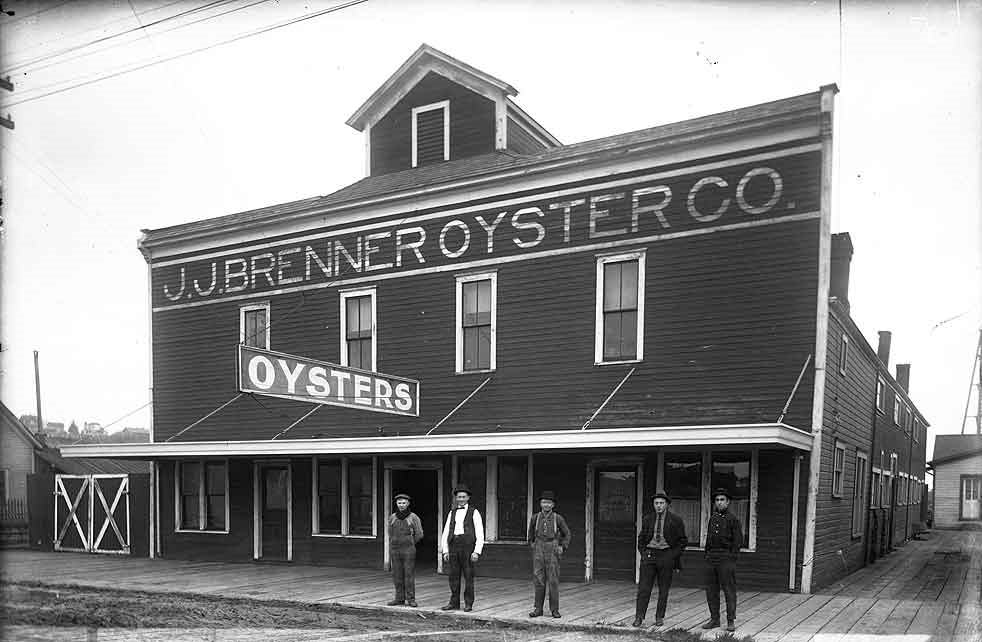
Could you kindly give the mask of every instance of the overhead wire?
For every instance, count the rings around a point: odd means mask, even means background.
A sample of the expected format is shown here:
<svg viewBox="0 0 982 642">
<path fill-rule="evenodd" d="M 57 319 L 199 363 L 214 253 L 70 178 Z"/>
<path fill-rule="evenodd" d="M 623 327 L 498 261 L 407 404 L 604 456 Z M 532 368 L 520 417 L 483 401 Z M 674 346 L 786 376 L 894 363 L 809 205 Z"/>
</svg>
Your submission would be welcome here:
<svg viewBox="0 0 982 642">
<path fill-rule="evenodd" d="M 274 24 L 252 31 L 243 33 L 221 41 L 160 59 L 150 61 L 130 68 L 126 68 L 104 75 L 78 82 L 72 80 L 63 82 L 75 82 L 75 84 L 14 101 L 4 104 L 7 108 L 60 94 L 75 89 L 152 67 L 161 64 L 206 51 L 278 29 L 342 10 L 346 8 L 364 3 L 369 0 L 350 0 L 341 4 Z M 61 83 L 54 83 L 51 87 Z M 44 87 L 38 90 L 43 91 Z"/>
</svg>

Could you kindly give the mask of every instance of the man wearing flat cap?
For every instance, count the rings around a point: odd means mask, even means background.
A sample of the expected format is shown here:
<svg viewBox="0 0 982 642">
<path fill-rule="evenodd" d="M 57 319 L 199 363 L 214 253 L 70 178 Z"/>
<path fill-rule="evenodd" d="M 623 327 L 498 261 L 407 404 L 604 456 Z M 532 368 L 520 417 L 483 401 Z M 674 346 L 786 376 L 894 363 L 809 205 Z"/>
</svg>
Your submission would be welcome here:
<svg viewBox="0 0 982 642">
<path fill-rule="evenodd" d="M 463 611 L 472 611 L 474 599 L 474 564 L 478 561 L 483 550 L 484 540 L 484 527 L 480 512 L 468 503 L 471 493 L 466 485 L 458 484 L 454 490 L 455 507 L 450 510 L 447 516 L 440 542 L 440 547 L 443 561 L 448 563 L 447 571 L 451 593 L 450 601 L 440 610 L 454 610 L 460 607 L 460 593 L 461 575 L 465 582 Z"/>
<path fill-rule="evenodd" d="M 664 492 L 658 491 L 652 499 L 654 511 L 644 516 L 636 544 L 641 555 L 636 603 L 636 615 L 632 626 L 641 627 L 648 608 L 653 586 L 656 580 L 658 584 L 658 597 L 656 609 L 655 626 L 662 626 L 666 611 L 668 596 L 675 570 L 681 568 L 681 555 L 688 543 L 683 520 L 669 510 L 670 499 Z"/>
<path fill-rule="evenodd" d="M 395 591 L 395 598 L 387 604 L 391 606 L 405 604 L 411 607 L 416 607 L 415 594 L 415 571 L 416 545 L 424 536 L 421 520 L 410 508 L 411 497 L 404 493 L 397 493 L 394 498 L 397 510 L 388 516 L 390 561 Z"/>
<path fill-rule="evenodd" d="M 737 517 L 728 510 L 731 497 L 730 492 L 724 488 L 717 488 L 713 494 L 714 506 L 707 529 L 707 538 L 705 552 L 706 564 L 705 587 L 708 607 L 710 612 L 710 620 L 701 626 L 704 630 L 720 627 L 720 589 L 722 588 L 726 601 L 727 631 L 731 632 L 735 630 L 735 621 L 737 596 L 735 573 L 736 562 L 743 540 L 741 525 Z"/>
<path fill-rule="evenodd" d="M 546 591 L 548 587 L 549 603 L 552 617 L 560 619 L 559 600 L 560 559 L 569 545 L 570 531 L 564 518 L 554 511 L 555 497 L 552 491 L 545 490 L 540 493 L 539 498 L 540 512 L 535 513 L 530 520 L 528 531 L 528 541 L 532 549 L 533 567 L 534 606 L 528 617 L 534 618 L 542 615 Z"/>
</svg>

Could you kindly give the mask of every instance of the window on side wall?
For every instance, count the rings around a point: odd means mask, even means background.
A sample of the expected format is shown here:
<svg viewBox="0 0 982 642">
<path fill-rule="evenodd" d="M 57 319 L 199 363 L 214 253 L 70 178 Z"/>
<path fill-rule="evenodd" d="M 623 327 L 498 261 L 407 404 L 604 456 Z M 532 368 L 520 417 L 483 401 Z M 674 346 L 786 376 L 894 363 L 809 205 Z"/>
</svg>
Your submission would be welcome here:
<svg viewBox="0 0 982 642">
<path fill-rule="evenodd" d="M 240 307 L 240 344 L 264 350 L 270 350 L 269 315 L 269 303 L 262 303 L 258 304 L 252 304 Z"/>
<path fill-rule="evenodd" d="M 882 378 L 878 378 L 876 386 L 876 410 L 881 413 L 885 412 L 885 383 Z"/>
<path fill-rule="evenodd" d="M 702 457 L 700 452 L 683 452 L 675 453 L 667 452 L 664 458 L 664 490 L 672 500 L 672 512 L 681 517 L 685 525 L 685 531 L 693 546 L 697 546 L 702 528 Z"/>
<path fill-rule="evenodd" d="M 872 480 L 871 484 L 872 496 L 870 506 L 873 508 L 879 507 L 881 500 L 881 482 L 880 484 L 881 473 L 879 469 L 874 468 L 872 474 Z"/>
<path fill-rule="evenodd" d="M 458 276 L 456 280 L 456 373 L 477 372 L 494 370 L 496 366 L 496 273 L 486 273 Z"/>
<path fill-rule="evenodd" d="M 376 462 L 374 458 L 353 458 L 344 457 L 330 459 L 314 458 L 312 533 L 316 535 L 366 537 L 374 537 L 376 533 L 375 517 L 376 505 Z"/>
<path fill-rule="evenodd" d="M 853 537 L 858 537 L 862 535 L 864 524 L 865 508 L 867 504 L 868 462 L 868 456 L 866 452 L 856 450 L 856 461 L 853 500 L 852 521 L 852 533 Z"/>
<path fill-rule="evenodd" d="M 842 498 L 842 491 L 844 474 L 845 448 L 841 442 L 836 441 L 834 445 L 833 470 L 832 487 L 832 497 Z"/>
<path fill-rule="evenodd" d="M 527 456 L 499 456 L 497 460 L 498 465 L 497 476 L 497 540 L 525 540 L 527 536 L 528 514 L 528 484 L 529 462 Z"/>
<path fill-rule="evenodd" d="M 740 521 L 744 537 L 743 548 L 749 547 L 751 512 L 751 469 L 752 457 L 750 452 L 734 452 L 730 453 L 712 453 L 711 489 L 723 487 L 732 493 L 729 509 Z"/>
<path fill-rule="evenodd" d="M 180 461 L 175 464 L 175 521 L 179 531 L 195 531 L 227 533 L 228 513 L 228 478 L 226 461 L 200 460 L 196 461 Z"/>
<path fill-rule="evenodd" d="M 845 375 L 847 371 L 847 363 L 849 343 L 848 335 L 842 334 L 841 339 L 839 355 L 839 368 L 840 374 Z"/>
<path fill-rule="evenodd" d="M 900 426 L 901 420 L 900 418 L 901 414 L 901 407 L 902 407 L 899 395 L 894 392 L 893 399 L 893 421 L 894 425 Z"/>
<path fill-rule="evenodd" d="M 412 122 L 411 126 L 412 142 L 412 167 L 450 160 L 449 100 L 445 100 L 412 109 Z"/>
<path fill-rule="evenodd" d="M 340 296 L 341 308 L 340 312 L 341 338 L 341 365 L 376 372 L 377 357 L 376 322 L 376 288 L 343 291 Z"/>
<path fill-rule="evenodd" d="M 595 364 L 639 361 L 643 359 L 644 293 L 645 256 L 643 252 L 621 254 L 597 257 Z"/>
</svg>

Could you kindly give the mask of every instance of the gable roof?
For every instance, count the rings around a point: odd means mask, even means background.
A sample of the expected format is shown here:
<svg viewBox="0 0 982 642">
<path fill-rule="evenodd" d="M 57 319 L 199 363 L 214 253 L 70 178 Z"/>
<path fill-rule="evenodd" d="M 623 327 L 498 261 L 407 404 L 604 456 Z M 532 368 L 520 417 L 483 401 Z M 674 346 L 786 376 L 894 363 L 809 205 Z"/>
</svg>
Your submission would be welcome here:
<svg viewBox="0 0 982 642">
<path fill-rule="evenodd" d="M 10 410 L 1 400 L 0 402 L 0 424 L 9 429 L 26 441 L 35 449 L 43 449 L 44 445 L 34 435 Z"/>
<path fill-rule="evenodd" d="M 386 113 L 414 87 L 423 76 L 432 71 L 493 100 L 503 100 L 510 95 L 518 95 L 517 90 L 509 84 L 495 77 L 450 56 L 424 43 L 358 108 L 345 123 L 357 130 L 362 131 Z"/>
<path fill-rule="evenodd" d="M 38 451 L 38 457 L 48 463 L 56 473 L 77 475 L 98 474 L 114 474 L 149 473 L 149 462 L 129 459 L 91 458 L 67 458 L 61 455 L 60 450 L 52 447 Z"/>
<path fill-rule="evenodd" d="M 933 458 L 927 465 L 931 466 L 940 463 L 945 463 L 982 454 L 982 435 L 976 434 L 949 434 L 947 435 L 937 435 L 935 439 Z"/>
</svg>

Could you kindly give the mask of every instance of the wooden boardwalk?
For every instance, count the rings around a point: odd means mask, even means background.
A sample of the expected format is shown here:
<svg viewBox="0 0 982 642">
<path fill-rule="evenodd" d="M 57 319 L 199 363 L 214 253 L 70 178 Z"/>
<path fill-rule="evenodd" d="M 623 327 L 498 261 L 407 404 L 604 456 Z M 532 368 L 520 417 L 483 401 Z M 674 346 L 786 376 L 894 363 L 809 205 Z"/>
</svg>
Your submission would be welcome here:
<svg viewBox="0 0 982 642">
<path fill-rule="evenodd" d="M 913 541 L 886 557 L 813 595 L 743 591 L 739 596 L 736 636 L 751 636 L 759 642 L 845 642 L 903 640 L 907 642 L 982 641 L 982 533 L 936 531 L 925 541 Z M 177 592 L 242 598 L 392 609 L 383 605 L 393 596 L 389 575 L 380 571 L 280 564 L 199 562 L 139 559 L 67 553 L 46 553 L 20 550 L 0 552 L 0 582 L 36 582 L 54 585 L 71 584 L 125 590 Z M 626 582 L 599 582 L 591 584 L 565 583 L 561 586 L 562 619 L 540 618 L 534 622 L 540 626 L 606 630 L 628 627 L 634 617 L 634 584 Z M 527 623 L 532 591 L 528 581 L 480 577 L 477 581 L 477 599 L 473 613 L 454 612 L 455 616 Z M 697 631 L 708 615 L 702 590 L 677 587 L 671 593 L 664 629 L 681 628 Z M 417 579 L 417 598 L 421 612 L 437 614 L 449 595 L 446 578 L 424 570 Z M 720 633 L 719 628 L 703 636 L 710 640 Z M 653 603 L 646 624 L 653 623 Z"/>
</svg>

